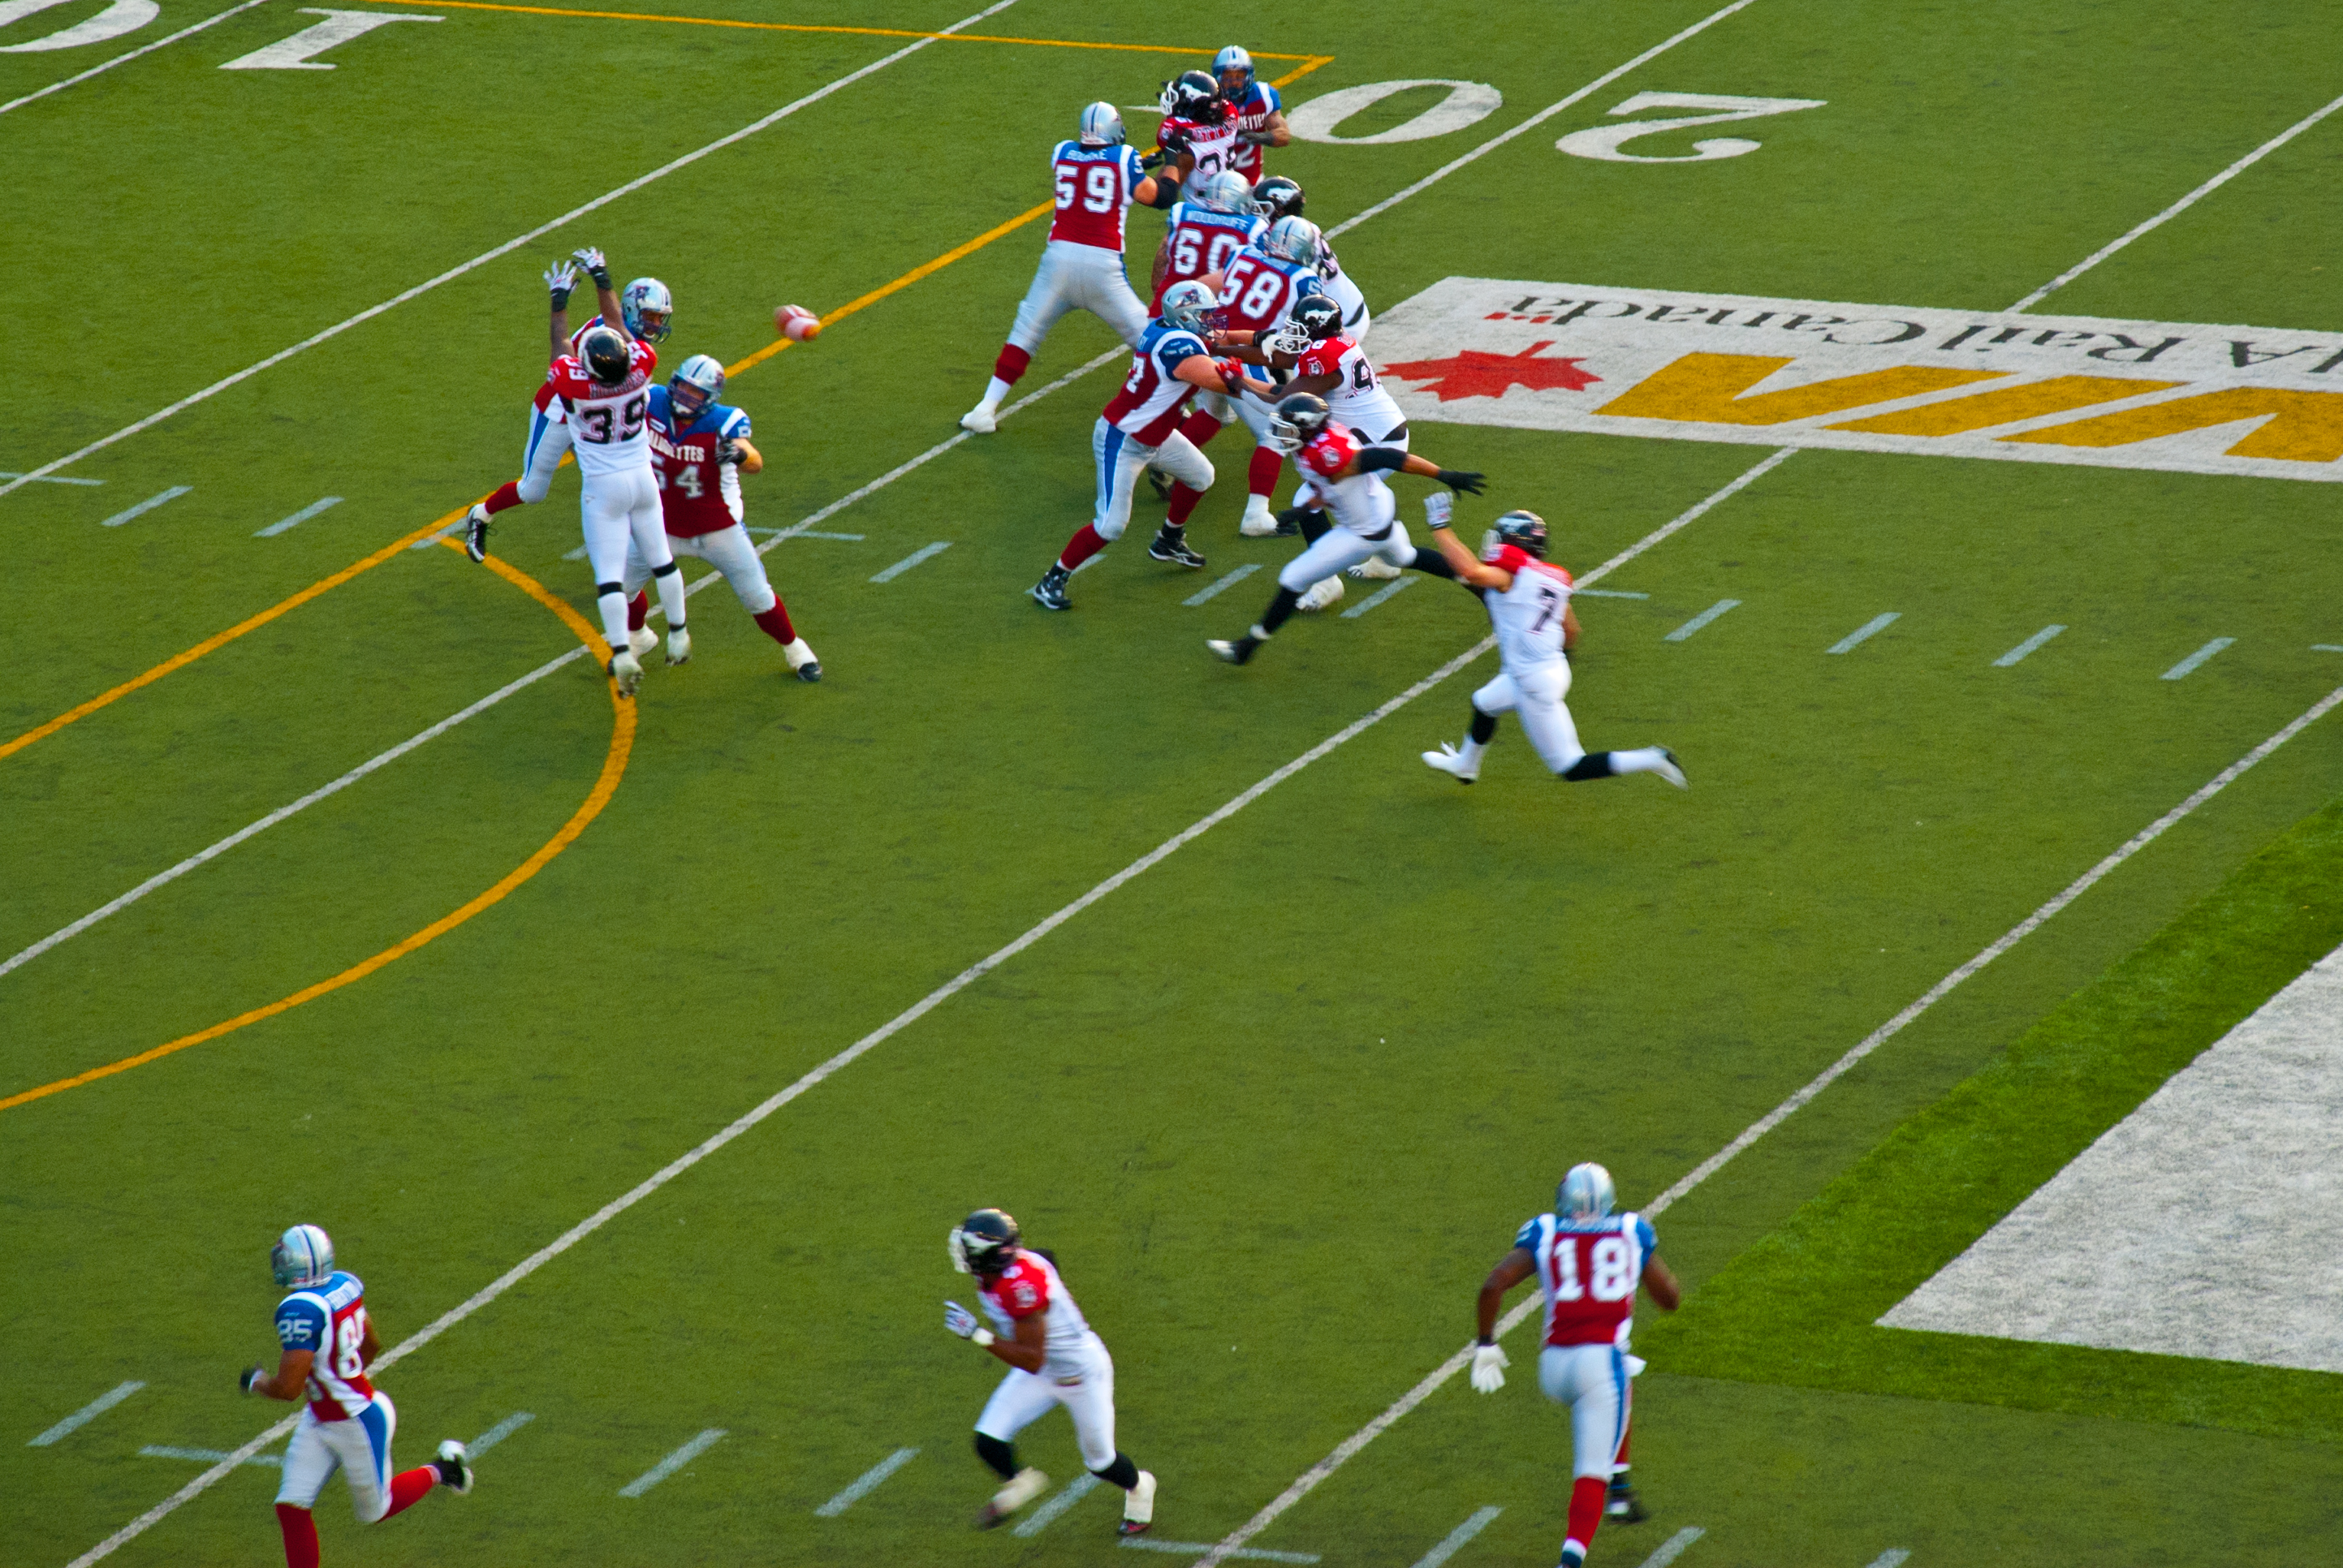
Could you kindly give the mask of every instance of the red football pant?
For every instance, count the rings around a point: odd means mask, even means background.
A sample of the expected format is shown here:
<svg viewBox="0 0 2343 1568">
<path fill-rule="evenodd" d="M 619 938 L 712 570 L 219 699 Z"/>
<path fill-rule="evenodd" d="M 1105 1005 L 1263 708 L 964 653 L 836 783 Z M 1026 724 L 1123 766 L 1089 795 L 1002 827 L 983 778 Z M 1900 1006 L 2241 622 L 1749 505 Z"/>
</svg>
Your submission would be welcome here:
<svg viewBox="0 0 2343 1568">
<path fill-rule="evenodd" d="M 1564 1551 L 1575 1543 L 1582 1560 L 1590 1545 L 1606 1504 L 1608 1485 L 1604 1479 L 1596 1477 L 1579 1477 L 1574 1481 L 1568 1513 L 1567 1536 Z"/>
<path fill-rule="evenodd" d="M 510 508 L 523 504 L 518 493 L 517 481 L 508 481 L 490 495 L 484 503 L 486 510 L 492 516 Z"/>
</svg>

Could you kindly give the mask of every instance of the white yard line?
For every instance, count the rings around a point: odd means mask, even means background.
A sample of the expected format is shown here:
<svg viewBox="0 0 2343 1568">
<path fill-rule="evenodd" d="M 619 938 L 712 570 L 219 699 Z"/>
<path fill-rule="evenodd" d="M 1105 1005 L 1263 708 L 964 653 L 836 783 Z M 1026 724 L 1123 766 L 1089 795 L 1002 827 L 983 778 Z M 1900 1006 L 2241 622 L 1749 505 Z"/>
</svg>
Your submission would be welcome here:
<svg viewBox="0 0 2343 1568">
<path fill-rule="evenodd" d="M 265 0 L 243 0 L 243 2 L 179 31 L 110 59 L 97 65 L 0 106 L 0 114 L 6 113 L 76 85 L 129 61 L 163 48 L 261 4 Z"/>
<path fill-rule="evenodd" d="M 180 497 L 191 493 L 192 486 L 174 486 L 104 520 L 102 526 L 111 528 L 121 526 Z M 0 494 L 39 475 L 28 475 L 0 489 Z"/>
<path fill-rule="evenodd" d="M 1687 1526 L 1668 1538 L 1644 1560 L 1642 1568 L 1665 1568 L 1675 1561 L 1685 1550 L 1706 1533 L 1703 1527 Z"/>
<path fill-rule="evenodd" d="M 1347 609 L 1341 612 L 1342 618 L 1357 618 L 1423 578 L 1418 576 L 1404 575 L 1388 583 L 1385 587 Z"/>
<path fill-rule="evenodd" d="M 1684 642 L 1744 601 L 1733 598 L 1724 598 L 1664 636 L 1664 640 L 1673 642 Z"/>
<path fill-rule="evenodd" d="M 2184 678 L 2236 641 L 2235 638 L 2220 637 L 2213 638 L 2181 660 L 2162 675 L 2160 678 L 2168 681 L 2175 681 Z"/>
<path fill-rule="evenodd" d="M 698 1457 L 729 1434 L 724 1429 L 706 1429 L 662 1460 L 649 1472 L 619 1490 L 618 1495 L 628 1498 L 639 1497 Z"/>
<path fill-rule="evenodd" d="M 467 1444 L 468 1452 L 475 1456 L 495 1446 L 534 1420 L 535 1416 L 531 1412 L 520 1412 L 508 1416 Z"/>
<path fill-rule="evenodd" d="M 1487 1506 L 1476 1511 L 1416 1562 L 1413 1568 L 1440 1568 L 1460 1551 L 1502 1513 L 1503 1508 L 1496 1506 Z"/>
<path fill-rule="evenodd" d="M 924 547 L 871 576 L 868 580 L 875 585 L 887 583 L 948 549 L 951 541 L 937 541 Z"/>
<path fill-rule="evenodd" d="M 2176 202 L 2018 301 L 2012 308 L 2013 312 L 2026 310 L 2138 239 L 2175 217 L 2273 152 L 2343 107 L 2343 96 L 2338 96 L 2223 169 Z"/>
<path fill-rule="evenodd" d="M 2054 623 L 2044 628 L 1992 662 L 1996 668 L 2013 667 L 2067 628 L 2065 625 Z"/>
<path fill-rule="evenodd" d="M 1883 1553 L 1869 1564 L 1866 1568 L 1898 1568 L 1911 1557 L 1911 1552 L 1906 1549 L 1890 1549 Z"/>
<path fill-rule="evenodd" d="M 1607 590 L 1574 588 L 1574 597 L 1605 598 L 1643 600 L 1651 597 L 1648 593 L 1622 590 Z"/>
<path fill-rule="evenodd" d="M 1847 653 L 1900 618 L 1900 612 L 1883 612 L 1844 638 L 1825 650 L 1826 654 L 1840 655 Z"/>
<path fill-rule="evenodd" d="M 342 498 L 328 496 L 318 500 L 281 520 L 256 531 L 254 538 L 265 538 L 276 536 L 319 515 L 341 502 Z"/>
<path fill-rule="evenodd" d="M 0 962 L 1 978 L 244 842 L 337 793 L 533 684 L 586 653 L 580 646 L 571 649 L 345 773 L 341 777 L 273 811 L 181 861 Z"/>
<path fill-rule="evenodd" d="M 705 145 L 534 228 L 291 346 L 75 451 L 0 486 L 2 497 L 35 478 L 43 477 L 169 418 L 175 415 L 405 303 L 467 274 L 730 146 L 741 141 L 858 82 L 918 53 L 944 35 L 959 32 L 1013 5 L 1017 0 L 998 0 L 991 5 L 829 83 L 737 131 Z"/>
<path fill-rule="evenodd" d="M 1013 1529 L 1013 1534 L 1023 1539 L 1039 1534 L 1101 1483 L 1097 1476 L 1085 1473 L 1052 1494 Z"/>
<path fill-rule="evenodd" d="M 1123 1537 L 1119 1543 L 1123 1548 L 1191 1556 L 1201 1556 L 1213 1550 L 1212 1543 L 1174 1542 L 1149 1536 Z M 1234 1558 L 1304 1565 L 1320 1563 L 1323 1558 L 1316 1553 L 1250 1548 L 1240 1548 L 1231 1554 Z"/>
<path fill-rule="evenodd" d="M 814 1511 L 818 1517 L 831 1518 L 839 1516 L 869 1494 L 920 1453 L 918 1447 L 904 1447 L 898 1449 Z"/>
<path fill-rule="evenodd" d="M 100 479 L 59 476 L 44 476 L 38 482 L 91 487 L 100 486 L 106 482 Z M 0 479 L 31 478 L 31 476 L 12 471 L 0 471 Z"/>
<path fill-rule="evenodd" d="M 1184 607 L 1192 608 L 1201 606 L 1262 568 L 1260 562 L 1241 565 L 1182 601 Z"/>
<path fill-rule="evenodd" d="M 146 1387 L 143 1381 L 127 1381 L 118 1385 L 30 1440 L 27 1445 L 39 1447 L 52 1445 Z"/>
<path fill-rule="evenodd" d="M 138 1450 L 138 1455 L 226 1465 L 240 1464 L 259 1467 L 281 1467 L 283 1461 L 281 1455 L 263 1455 L 241 1450 L 232 1452 L 209 1449 L 163 1445 L 146 1445 Z"/>
</svg>

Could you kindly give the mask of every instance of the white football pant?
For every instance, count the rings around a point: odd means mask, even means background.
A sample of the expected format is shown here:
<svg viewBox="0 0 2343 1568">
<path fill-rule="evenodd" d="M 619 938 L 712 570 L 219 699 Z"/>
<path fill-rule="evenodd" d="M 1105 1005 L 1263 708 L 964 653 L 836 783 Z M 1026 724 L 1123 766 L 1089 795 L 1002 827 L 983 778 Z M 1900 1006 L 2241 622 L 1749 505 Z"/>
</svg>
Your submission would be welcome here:
<svg viewBox="0 0 2343 1568">
<path fill-rule="evenodd" d="M 554 476 L 565 456 L 570 452 L 573 443 L 573 431 L 559 403 L 541 412 L 532 403 L 521 474 L 516 488 L 522 502 L 532 504 L 543 501 L 549 493 Z"/>
<path fill-rule="evenodd" d="M 1607 1483 L 1615 1473 L 1617 1453 L 1628 1428 L 1632 1402 L 1630 1372 L 1624 1353 L 1611 1344 L 1544 1347 L 1539 1361 L 1540 1385 L 1547 1399 L 1570 1406 L 1574 1436 L 1574 1477 L 1594 1477 Z"/>
<path fill-rule="evenodd" d="M 988 1401 L 974 1431 L 1006 1443 L 1055 1405 L 1063 1404 L 1074 1422 L 1082 1462 L 1092 1472 L 1111 1466 L 1116 1455 L 1112 1362 L 1103 1343 L 1094 1337 L 1078 1375 L 1037 1374 L 1012 1368 Z"/>
<path fill-rule="evenodd" d="M 772 608 L 779 600 L 744 524 L 736 525 L 699 536 L 667 536 L 667 543 L 674 557 L 706 560 L 719 571 L 749 613 L 754 617 Z M 629 600 L 652 575 L 655 564 L 646 559 L 639 546 L 630 541 L 622 590 Z"/>
<path fill-rule="evenodd" d="M 1038 349 L 1056 322 L 1070 310 L 1081 308 L 1098 316 L 1129 346 L 1136 346 L 1147 325 L 1146 307 L 1131 287 L 1121 255 L 1101 247 L 1056 239 L 1047 244 L 1029 292 L 1021 302 L 1007 342 L 1031 354 Z"/>
<path fill-rule="evenodd" d="M 1493 717 L 1511 712 L 1517 714 L 1523 730 L 1544 762 L 1557 775 L 1566 772 L 1586 756 L 1564 700 L 1573 678 L 1567 658 L 1539 663 L 1518 671 L 1507 669 L 1473 693 L 1470 702 L 1476 711 Z"/>
<path fill-rule="evenodd" d="M 597 588 L 606 637 L 612 650 L 628 647 L 625 594 L 620 591 L 630 551 L 640 549 L 653 574 L 660 576 L 661 599 L 671 624 L 682 624 L 685 610 L 679 572 L 659 570 L 671 566 L 672 556 L 663 525 L 656 475 L 647 460 L 639 467 L 585 476 L 581 501 L 584 539 Z"/>
<path fill-rule="evenodd" d="M 1393 499 L 1387 489 L 1370 497 L 1370 508 L 1385 520 L 1386 530 L 1372 540 L 1342 523 L 1336 523 L 1285 567 L 1277 577 L 1281 588 L 1302 594 L 1324 578 L 1378 556 L 1396 567 L 1406 568 L 1413 562 L 1416 553 L 1403 525 L 1396 520 Z"/>
<path fill-rule="evenodd" d="M 382 1520 L 390 1506 L 391 1450 L 397 1412 L 387 1395 L 376 1392 L 370 1406 L 356 1417 L 324 1422 L 306 1405 L 286 1452 L 277 1503 L 310 1509 L 337 1467 L 345 1471 L 357 1520 L 368 1524 Z"/>
<path fill-rule="evenodd" d="M 1331 505 L 1332 499 L 1331 484 L 1322 487 L 1315 477 L 1305 473 L 1302 483 L 1295 495 L 1294 505 L 1298 507 L 1321 508 Z M 1410 451 L 1411 437 L 1404 421 L 1392 439 L 1367 439 L 1362 435 L 1362 451 L 1376 447 L 1394 449 L 1403 453 Z"/>
<path fill-rule="evenodd" d="M 1175 429 L 1160 447 L 1142 444 L 1101 416 L 1093 425 L 1093 447 L 1097 491 L 1092 527 L 1101 537 L 1111 541 L 1121 537 L 1130 518 L 1135 487 L 1141 474 L 1151 467 L 1200 492 L 1211 488 L 1216 473 L 1206 455 Z"/>
</svg>

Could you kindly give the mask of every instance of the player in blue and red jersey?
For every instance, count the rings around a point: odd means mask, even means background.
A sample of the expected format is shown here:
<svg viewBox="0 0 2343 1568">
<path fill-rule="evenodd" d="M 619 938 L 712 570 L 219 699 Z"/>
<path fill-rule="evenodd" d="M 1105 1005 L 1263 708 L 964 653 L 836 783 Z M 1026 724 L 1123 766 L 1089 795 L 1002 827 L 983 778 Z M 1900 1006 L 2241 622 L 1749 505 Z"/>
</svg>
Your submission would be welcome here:
<svg viewBox="0 0 2343 1568">
<path fill-rule="evenodd" d="M 1638 1284 L 1664 1311 L 1675 1312 L 1682 1297 L 1678 1282 L 1656 1253 L 1654 1228 L 1639 1213 L 1614 1213 L 1614 1184 L 1604 1166 L 1585 1162 L 1571 1169 L 1557 1190 L 1555 1211 L 1538 1215 L 1521 1227 L 1513 1247 L 1493 1269 L 1478 1292 L 1478 1342 L 1473 1358 L 1472 1384 L 1483 1394 L 1502 1389 L 1507 1357 L 1493 1339 L 1503 1297 L 1511 1287 L 1535 1276 L 1544 1294 L 1544 1313 L 1538 1377 L 1544 1394 L 1572 1409 L 1575 1475 L 1560 1563 L 1566 1568 L 1581 1564 L 1604 1512 L 1629 1523 L 1646 1516 L 1627 1480 L 1627 1443 L 1631 1410 L 1631 1378 L 1644 1364 L 1627 1352 Z"/>
<path fill-rule="evenodd" d="M 1257 80 L 1250 53 L 1233 44 L 1221 50 L 1213 61 L 1213 73 L 1236 132 L 1236 145 L 1226 166 L 1243 176 L 1251 185 L 1262 178 L 1262 147 L 1285 147 L 1292 138 L 1277 88 Z"/>
<path fill-rule="evenodd" d="M 759 627 L 780 645 L 790 669 L 801 681 L 819 681 L 823 672 L 812 650 L 798 634 L 745 528 L 739 474 L 760 472 L 764 459 L 750 439 L 751 423 L 745 410 L 718 402 L 726 375 L 715 357 L 699 354 L 684 361 L 666 387 L 650 389 L 649 431 L 668 546 L 673 557 L 703 559 L 717 567 Z M 649 605 L 642 586 L 654 568 L 639 549 L 630 551 L 625 575 L 630 642 L 639 656 L 657 642 L 646 626 Z"/>
<path fill-rule="evenodd" d="M 367 1373 L 379 1349 L 357 1278 L 336 1267 L 331 1241 L 318 1226 L 302 1224 L 287 1229 L 271 1252 L 276 1282 L 288 1292 L 277 1309 L 275 1325 L 282 1351 L 276 1372 L 253 1365 L 238 1378 L 242 1392 L 284 1401 L 308 1400 L 286 1451 L 277 1505 L 288 1568 L 318 1568 L 320 1548 L 312 1510 L 320 1491 L 337 1466 L 345 1472 L 358 1521 L 370 1524 L 404 1511 L 437 1485 L 467 1494 L 474 1484 L 468 1454 L 460 1442 L 442 1442 L 436 1462 L 393 1474 L 390 1453 L 397 1414 L 387 1396 L 375 1390 Z"/>
</svg>

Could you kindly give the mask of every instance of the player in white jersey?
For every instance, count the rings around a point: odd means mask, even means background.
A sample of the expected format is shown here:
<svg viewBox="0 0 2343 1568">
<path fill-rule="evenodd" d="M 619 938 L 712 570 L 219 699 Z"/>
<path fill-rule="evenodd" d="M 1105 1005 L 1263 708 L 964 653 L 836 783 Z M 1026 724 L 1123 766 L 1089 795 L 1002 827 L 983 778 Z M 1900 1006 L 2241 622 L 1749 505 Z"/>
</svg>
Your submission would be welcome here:
<svg viewBox="0 0 2343 1568">
<path fill-rule="evenodd" d="M 1297 302 L 1285 327 L 1263 337 L 1272 362 L 1292 367 L 1281 395 L 1309 393 L 1325 399 L 1332 417 L 1353 432 L 1363 448 L 1387 447 L 1405 453 L 1410 438 L 1405 417 L 1383 387 L 1371 360 L 1343 329 L 1341 307 L 1332 297 L 1320 294 Z M 1292 508 L 1277 516 L 1281 532 L 1290 524 L 1313 543 L 1327 527 L 1322 512 L 1332 490 L 1306 476 Z M 1341 578 L 1330 576 L 1313 587 L 1300 607 L 1306 610 L 1322 609 L 1342 597 Z M 1352 578 L 1373 579 L 1397 578 L 1403 568 L 1378 556 L 1349 568 Z"/>
<path fill-rule="evenodd" d="M 1372 319 L 1363 291 L 1342 265 L 1332 246 L 1322 234 L 1320 271 L 1324 289 L 1342 308 L 1342 334 L 1355 342 L 1363 342 Z M 1252 189 L 1257 208 L 1272 221 L 1283 216 L 1302 216 L 1306 207 L 1306 194 L 1298 183 L 1283 176 L 1257 180 Z"/>
<path fill-rule="evenodd" d="M 1163 85 L 1158 104 L 1164 116 L 1158 131 L 1158 148 L 1188 199 L 1194 199 L 1215 176 L 1235 169 L 1242 154 L 1239 125 L 1216 80 L 1207 72 L 1192 70 Z"/>
<path fill-rule="evenodd" d="M 984 435 L 996 430 L 1001 407 L 1056 321 L 1071 309 L 1086 309 L 1106 322 L 1127 344 L 1135 346 L 1149 319 L 1144 306 L 1130 286 L 1123 256 L 1127 211 L 1134 203 L 1160 209 L 1170 208 L 1179 197 L 1178 180 L 1146 174 L 1139 152 L 1126 144 L 1124 125 L 1113 105 L 1098 101 L 1081 110 L 1077 139 L 1058 143 L 1051 153 L 1056 210 L 1040 264 L 981 398 L 960 421 L 964 429 Z"/>
<path fill-rule="evenodd" d="M 1067 1291 L 1050 1253 L 1024 1247 L 1015 1220 L 997 1209 L 979 1209 L 950 1231 L 947 1244 L 955 1269 L 977 1277 L 982 1318 L 954 1302 L 946 1302 L 945 1326 L 1011 1368 L 989 1400 L 975 1427 L 976 1452 L 1004 1483 L 978 1519 L 981 1527 L 999 1525 L 1047 1488 L 1048 1476 L 1017 1462 L 1014 1437 L 1055 1405 L 1064 1405 L 1073 1422 L 1083 1464 L 1092 1474 L 1126 1491 L 1120 1535 L 1143 1533 L 1152 1523 L 1157 1481 L 1116 1448 L 1112 1359 Z"/>
<path fill-rule="evenodd" d="M 1515 712 L 1538 755 L 1557 776 L 1573 782 L 1637 772 L 1652 772 L 1682 789 L 1687 782 L 1672 751 L 1661 747 L 1589 753 L 1583 749 L 1564 699 L 1572 684 L 1569 653 L 1578 643 L 1579 627 L 1570 602 L 1574 582 L 1568 571 L 1545 560 L 1549 539 L 1544 521 L 1535 513 L 1517 509 L 1499 517 L 1479 559 L 1453 533 L 1444 498 L 1434 495 L 1426 501 L 1432 537 L 1460 580 L 1479 591 L 1490 613 L 1501 652 L 1501 673 L 1471 696 L 1472 720 L 1462 749 L 1447 744 L 1422 756 L 1427 764 L 1468 784 L 1475 780 L 1502 713 Z"/>
<path fill-rule="evenodd" d="M 1632 1405 L 1631 1379 L 1644 1364 L 1627 1353 L 1638 1285 L 1664 1311 L 1674 1312 L 1682 1302 L 1679 1283 L 1656 1253 L 1654 1228 L 1638 1213 L 1614 1213 L 1614 1183 L 1602 1165 L 1585 1162 L 1571 1169 L 1557 1188 L 1555 1211 L 1531 1219 L 1481 1287 L 1477 1301 L 1477 1340 L 1470 1374 L 1475 1390 L 1486 1395 L 1502 1389 L 1509 1359 L 1494 1339 L 1504 1292 L 1534 1276 L 1541 1284 L 1545 1302 L 1539 1373 L 1542 1392 L 1572 1410 L 1574 1478 L 1560 1561 L 1564 1568 L 1581 1564 L 1604 1513 L 1629 1523 L 1647 1517 L 1627 1479 L 1627 1443 Z"/>
<path fill-rule="evenodd" d="M 318 1226 L 302 1224 L 287 1229 L 271 1251 L 272 1271 L 284 1295 L 274 1314 L 281 1357 L 276 1372 L 254 1364 L 238 1376 L 241 1392 L 286 1402 L 308 1401 L 284 1453 L 277 1508 L 288 1568 L 319 1568 L 319 1543 L 312 1510 L 324 1485 L 338 1467 L 344 1472 L 358 1522 L 373 1524 L 405 1510 L 438 1485 L 467 1494 L 474 1484 L 468 1453 L 460 1442 L 442 1442 L 437 1462 L 394 1473 L 390 1457 L 397 1414 L 387 1396 L 374 1389 L 367 1372 L 380 1350 L 357 1278 L 336 1267 L 331 1241 Z"/>
</svg>

